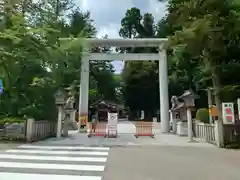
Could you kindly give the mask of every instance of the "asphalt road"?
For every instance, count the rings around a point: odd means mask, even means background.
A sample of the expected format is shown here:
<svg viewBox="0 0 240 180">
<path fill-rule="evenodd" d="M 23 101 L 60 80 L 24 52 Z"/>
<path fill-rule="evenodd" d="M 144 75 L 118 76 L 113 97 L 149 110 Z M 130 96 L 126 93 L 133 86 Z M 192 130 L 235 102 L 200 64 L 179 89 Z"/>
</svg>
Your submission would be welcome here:
<svg viewBox="0 0 240 180">
<path fill-rule="evenodd" d="M 103 180 L 178 180 L 239 180 L 240 170 L 239 171 L 240 163 L 240 152 L 236 151 L 213 148 L 189 147 L 181 147 L 173 146 L 169 147 L 159 146 L 148 146 L 143 147 L 121 147 L 111 148 L 103 177 Z"/>
<path fill-rule="evenodd" d="M 0 150 L 6 150 L 11 148 L 15 148 L 22 144 L 22 143 L 15 142 L 17 143 L 13 142 L 1 142 L 0 140 Z"/>
</svg>

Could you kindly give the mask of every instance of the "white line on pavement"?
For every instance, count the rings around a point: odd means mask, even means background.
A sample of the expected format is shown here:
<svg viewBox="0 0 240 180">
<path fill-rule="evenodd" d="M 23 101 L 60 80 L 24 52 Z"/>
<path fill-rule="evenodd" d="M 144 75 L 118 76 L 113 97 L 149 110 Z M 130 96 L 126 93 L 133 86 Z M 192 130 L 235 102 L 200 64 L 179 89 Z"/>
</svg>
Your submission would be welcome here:
<svg viewBox="0 0 240 180">
<path fill-rule="evenodd" d="M 39 169 L 47 169 L 64 170 L 81 171 L 104 171 L 104 166 L 94 165 L 79 165 L 61 164 L 56 164 L 38 163 L 27 163 L 9 162 L 0 162 L 0 167 L 7 168 L 22 168 Z"/>
<path fill-rule="evenodd" d="M 63 157 L 59 156 L 55 157 L 51 156 L 41 156 L 25 155 L 17 154 L 19 155 L 11 154 L 0 154 L 0 159 L 11 159 L 28 160 L 41 160 L 58 161 L 66 161 L 83 162 L 106 162 L 107 160 L 107 158 L 97 157 L 96 158 L 92 157 L 69 157 L 65 156 Z"/>
<path fill-rule="evenodd" d="M 19 148 L 23 148 L 36 149 L 59 149 L 74 150 L 90 150 L 107 151 L 111 148 L 107 147 L 92 147 L 76 146 L 46 146 L 30 145 L 20 145 Z"/>
<path fill-rule="evenodd" d="M 0 180 L 33 180 L 52 180 L 56 179 L 59 180 L 101 180 L 101 177 L 99 176 L 78 176 L 66 175 L 62 175 L 44 174 L 36 174 L 18 173 L 8 173 L 0 172 Z"/>
<path fill-rule="evenodd" d="M 108 152 L 92 151 L 51 151 L 45 150 L 47 151 L 43 150 L 30 150 L 14 149 L 10 149 L 12 150 L 8 150 L 5 152 L 12 153 L 20 153 L 35 154 L 39 153 L 40 154 L 56 154 L 60 155 L 60 154 L 77 155 L 85 155 L 102 156 L 107 156 L 108 154 Z"/>
</svg>

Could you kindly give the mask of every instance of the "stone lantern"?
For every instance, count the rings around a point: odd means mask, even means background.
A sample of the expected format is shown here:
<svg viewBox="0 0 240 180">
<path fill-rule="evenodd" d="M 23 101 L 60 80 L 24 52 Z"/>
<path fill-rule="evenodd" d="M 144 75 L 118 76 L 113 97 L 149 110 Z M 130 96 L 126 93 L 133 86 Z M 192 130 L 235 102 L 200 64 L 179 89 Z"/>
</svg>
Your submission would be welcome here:
<svg viewBox="0 0 240 180">
<path fill-rule="evenodd" d="M 190 142 L 193 141 L 193 129 L 194 131 L 193 127 L 192 112 L 191 112 L 195 107 L 195 99 L 199 98 L 199 96 L 198 96 L 191 91 L 192 90 L 188 90 L 184 92 L 184 94 L 179 97 L 179 99 L 183 100 L 184 104 L 184 108 L 186 112 L 187 120 L 187 132 L 188 138 Z"/>
<path fill-rule="evenodd" d="M 65 103 L 66 97 L 65 93 L 61 90 L 58 90 L 54 95 L 55 100 L 55 104 L 58 106 L 63 106 Z"/>
<path fill-rule="evenodd" d="M 180 120 L 181 118 L 180 113 L 181 115 L 182 108 L 184 105 L 184 103 L 179 101 L 177 96 L 172 96 L 171 101 L 172 106 L 169 112 L 170 112 L 170 126 L 172 130 L 172 133 L 175 134 L 177 133 L 177 124 Z"/>
<path fill-rule="evenodd" d="M 59 90 L 54 94 L 55 102 L 56 106 L 57 104 L 58 110 L 58 115 L 57 130 L 57 138 L 60 138 L 62 134 L 62 122 L 64 114 L 63 109 L 63 108 L 65 104 L 66 96 L 64 92 L 60 90 Z"/>
<path fill-rule="evenodd" d="M 172 98 L 172 107 L 170 111 L 172 125 L 172 129 L 173 133 L 175 133 L 181 136 L 187 136 L 189 137 L 189 141 L 192 141 L 193 135 L 193 127 L 192 116 L 191 112 L 195 107 L 195 99 L 199 97 L 190 90 L 186 90 L 182 95 L 178 97 L 174 96 Z"/>
<path fill-rule="evenodd" d="M 179 99 L 182 99 L 184 102 L 185 107 L 192 108 L 196 107 L 195 106 L 195 99 L 199 98 L 199 96 L 194 93 L 190 90 L 186 90 L 183 95 L 180 96 Z"/>
<path fill-rule="evenodd" d="M 74 109 L 74 104 L 75 100 L 74 95 L 73 97 L 70 93 L 70 95 L 66 101 L 64 108 L 65 117 L 64 119 L 63 130 L 63 134 L 64 136 L 68 136 L 68 129 L 70 128 L 75 130 L 77 129 L 76 116 L 76 109 Z"/>
</svg>

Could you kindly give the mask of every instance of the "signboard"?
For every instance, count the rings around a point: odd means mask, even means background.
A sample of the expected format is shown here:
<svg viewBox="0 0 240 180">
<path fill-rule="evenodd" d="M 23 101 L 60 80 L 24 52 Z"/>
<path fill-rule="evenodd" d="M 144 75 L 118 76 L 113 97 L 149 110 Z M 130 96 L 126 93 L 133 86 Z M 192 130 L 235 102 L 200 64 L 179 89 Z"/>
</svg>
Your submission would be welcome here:
<svg viewBox="0 0 240 180">
<path fill-rule="evenodd" d="M 222 109 L 223 123 L 226 124 L 234 124 L 235 122 L 234 111 L 234 107 L 233 103 L 222 103 Z"/>
<path fill-rule="evenodd" d="M 214 106 L 210 108 L 209 109 L 209 114 L 212 116 L 217 116 L 217 114 L 216 107 Z"/>
<path fill-rule="evenodd" d="M 108 137 L 117 137 L 117 130 L 118 118 L 118 114 L 116 113 L 108 113 L 108 126 L 107 124 L 108 132 Z"/>
<path fill-rule="evenodd" d="M 4 90 L 3 86 L 3 82 L 0 78 L 0 94 L 2 94 Z"/>
<path fill-rule="evenodd" d="M 118 121 L 118 114 L 116 113 L 108 113 L 108 125 L 117 125 Z"/>
</svg>

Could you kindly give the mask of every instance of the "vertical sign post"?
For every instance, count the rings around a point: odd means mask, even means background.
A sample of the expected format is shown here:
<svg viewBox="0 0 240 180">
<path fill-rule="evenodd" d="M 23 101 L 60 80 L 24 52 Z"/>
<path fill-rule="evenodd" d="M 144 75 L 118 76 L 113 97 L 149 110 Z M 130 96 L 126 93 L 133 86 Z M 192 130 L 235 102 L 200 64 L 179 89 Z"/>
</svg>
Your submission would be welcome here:
<svg viewBox="0 0 240 180">
<path fill-rule="evenodd" d="M 240 98 L 237 99 L 238 111 L 238 120 L 240 120 Z"/>
<path fill-rule="evenodd" d="M 234 124 L 235 122 L 234 111 L 234 107 L 233 103 L 222 103 L 222 109 L 223 123 L 226 124 Z"/>
<path fill-rule="evenodd" d="M 144 112 L 145 111 L 141 110 L 141 112 L 140 116 L 141 114 L 140 119 L 143 120 L 144 120 Z"/>
<path fill-rule="evenodd" d="M 108 125 L 107 123 L 108 128 L 107 126 L 108 132 L 108 137 L 117 137 L 117 130 L 118 118 L 118 114 L 116 113 L 108 113 Z"/>
</svg>

